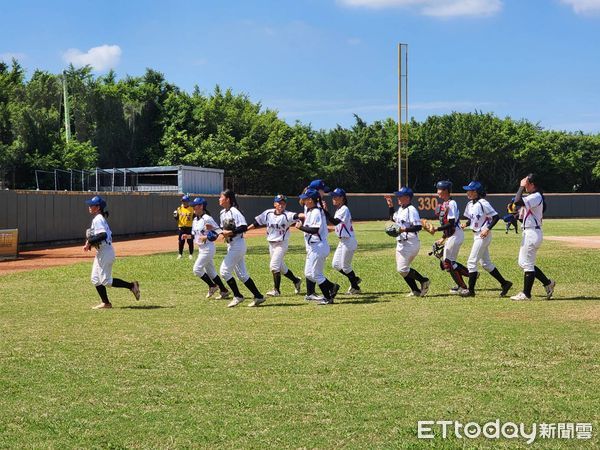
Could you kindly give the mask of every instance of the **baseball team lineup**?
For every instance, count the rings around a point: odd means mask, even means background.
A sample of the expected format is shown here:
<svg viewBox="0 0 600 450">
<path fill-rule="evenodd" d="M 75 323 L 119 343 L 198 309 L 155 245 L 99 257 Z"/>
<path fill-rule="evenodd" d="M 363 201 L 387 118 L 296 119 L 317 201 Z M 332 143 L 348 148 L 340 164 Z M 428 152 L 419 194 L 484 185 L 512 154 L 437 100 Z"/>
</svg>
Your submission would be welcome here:
<svg viewBox="0 0 600 450">
<path fill-rule="evenodd" d="M 358 245 L 346 192 L 343 188 L 330 189 L 323 180 L 311 181 L 298 197 L 303 212 L 287 211 L 288 199 L 280 193 L 273 198 L 273 207 L 262 212 L 249 224 L 240 209 L 233 191 L 226 188 L 219 196 L 220 211 L 218 221 L 209 213 L 206 198 L 183 195 L 180 206 L 172 213 L 178 228 L 178 259 L 182 258 L 186 241 L 189 249 L 189 260 L 194 258 L 194 246 L 198 252 L 191 272 L 208 286 L 206 297 L 227 300 L 229 309 L 239 305 L 246 300 L 237 281 L 242 283 L 252 296 L 248 307 L 258 307 L 269 297 L 279 297 L 282 292 L 282 276 L 289 280 L 295 295 L 301 295 L 303 280 L 305 284 L 305 300 L 320 305 L 332 305 L 342 286 L 325 276 L 325 265 L 331 249 L 329 243 L 330 226 L 337 239 L 337 245 L 332 260 L 332 268 L 348 279 L 347 295 L 362 295 L 361 278 L 355 273 L 352 262 Z M 461 297 L 475 297 L 480 266 L 499 283 L 499 297 L 507 297 L 514 283 L 505 279 L 490 257 L 492 231 L 501 218 L 486 198 L 485 186 L 474 180 L 462 187 L 469 200 L 462 215 L 452 195 L 453 182 L 441 179 L 435 186 L 438 199 L 435 211 L 438 223 L 421 218 L 413 203 L 414 192 L 408 186 L 384 197 L 388 210 L 390 223 L 384 231 L 396 240 L 395 256 L 396 270 L 408 285 L 410 297 L 424 297 L 430 292 L 431 280 L 410 266 L 422 247 L 418 234 L 423 231 L 442 236 L 434 242 L 432 253 L 439 258 L 440 269 L 448 273 L 454 286 L 448 292 Z M 522 223 L 522 237 L 518 254 L 518 265 L 523 271 L 523 289 L 509 298 L 515 301 L 531 301 L 535 279 L 541 282 L 547 299 L 552 299 L 556 282 L 546 276 L 536 264 L 537 252 L 543 241 L 542 222 L 546 204 L 536 174 L 529 174 L 520 181 L 519 187 L 508 208 L 509 216 Z M 112 305 L 106 287 L 127 288 L 138 301 L 141 297 L 139 280 L 128 282 L 112 276 L 112 267 L 115 259 L 106 201 L 98 195 L 86 201 L 92 220 L 83 250 L 96 250 L 90 279 L 102 301 L 91 309 L 111 309 Z M 272 288 L 263 295 L 246 268 L 246 231 L 265 227 L 270 258 L 269 267 L 273 280 Z M 306 254 L 303 279 L 292 271 L 285 262 L 292 226 L 303 233 Z M 458 261 L 459 250 L 464 242 L 466 229 L 472 230 L 473 244 L 465 266 Z M 217 239 L 226 242 L 226 253 L 217 272 L 215 261 Z M 323 199 L 330 194 L 336 212 L 332 215 Z M 512 224 L 517 232 L 517 224 L 505 215 L 506 233 Z M 397 209 L 392 198 L 397 198 Z"/>
</svg>

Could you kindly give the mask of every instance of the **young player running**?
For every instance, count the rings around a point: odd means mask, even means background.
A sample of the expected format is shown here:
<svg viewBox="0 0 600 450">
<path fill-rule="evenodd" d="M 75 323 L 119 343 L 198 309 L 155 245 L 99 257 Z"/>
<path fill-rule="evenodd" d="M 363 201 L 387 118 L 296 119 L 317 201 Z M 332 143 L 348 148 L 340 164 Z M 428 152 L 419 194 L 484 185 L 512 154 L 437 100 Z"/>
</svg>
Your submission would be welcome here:
<svg viewBox="0 0 600 450">
<path fill-rule="evenodd" d="M 324 297 L 320 304 L 325 305 L 333 304 L 340 287 L 327 279 L 323 273 L 325 260 L 328 255 L 330 250 L 327 238 L 328 233 L 326 217 L 322 209 L 317 206 L 319 196 L 319 192 L 313 189 L 307 189 L 304 193 L 300 195 L 300 199 L 304 200 L 304 204 L 307 209 L 304 219 L 304 223 L 298 222 L 296 227 L 304 232 L 307 253 L 305 267 L 305 276 L 307 280 L 319 285 Z"/>
<path fill-rule="evenodd" d="M 464 227 L 470 227 L 474 236 L 473 245 L 467 263 L 467 267 L 469 272 L 468 279 L 468 289 L 469 293 L 464 296 L 475 296 L 475 288 L 478 276 L 478 263 L 500 283 L 501 288 L 500 297 L 504 297 L 512 286 L 512 282 L 504 279 L 490 258 L 489 249 L 492 239 L 492 228 L 496 225 L 499 220 L 499 215 L 485 198 L 485 192 L 482 184 L 477 181 L 471 181 L 468 185 L 462 187 L 467 193 L 469 201 L 465 208 L 464 215 L 467 219 Z"/>
<path fill-rule="evenodd" d="M 234 272 L 239 280 L 243 282 L 253 295 L 255 299 L 247 306 L 254 307 L 259 305 L 265 301 L 265 299 L 258 289 L 247 271 L 245 262 L 246 248 L 246 242 L 243 235 L 247 230 L 247 221 L 239 210 L 234 191 L 227 189 L 220 194 L 219 203 L 223 209 L 220 213 L 220 223 L 221 233 L 227 243 L 227 253 L 220 267 L 220 274 L 225 280 L 233 293 L 234 297 L 227 307 L 234 307 L 245 300 L 240 291 L 234 277 Z"/>
<path fill-rule="evenodd" d="M 267 240 L 269 244 L 270 262 L 270 269 L 273 276 L 274 288 L 266 293 L 266 295 L 276 297 L 281 295 L 281 276 L 282 274 L 292 282 L 294 286 L 295 294 L 300 294 L 302 280 L 294 275 L 292 271 L 285 265 L 284 259 L 288 249 L 290 233 L 290 227 L 295 224 L 298 219 L 298 214 L 293 212 L 286 211 L 287 199 L 284 195 L 277 195 L 274 199 L 274 208 L 268 209 L 255 218 L 254 222 L 247 229 L 267 227 Z"/>
<path fill-rule="evenodd" d="M 207 208 L 207 201 L 201 197 L 197 197 L 190 204 L 193 208 L 195 217 L 193 221 L 191 235 L 182 235 L 183 239 L 193 238 L 198 248 L 198 255 L 193 268 L 193 273 L 208 285 L 208 292 L 205 297 L 210 299 L 217 291 L 221 291 L 217 299 L 224 299 L 229 296 L 229 292 L 224 285 L 215 268 L 214 261 L 214 257 L 216 250 L 214 242 L 218 237 L 219 226 L 211 216 Z"/>
<path fill-rule="evenodd" d="M 530 174 L 521 180 L 519 188 L 515 197 L 515 205 L 523 207 L 522 236 L 518 262 L 520 266 L 524 271 L 524 286 L 523 291 L 510 298 L 517 301 L 531 300 L 531 291 L 536 278 L 542 283 L 545 289 L 547 299 L 551 299 L 554 293 L 556 282 L 548 278 L 536 264 L 536 260 L 537 252 L 541 245 L 543 240 L 542 224 L 544 211 L 546 207 L 544 197 L 539 188 L 539 183 L 537 178 L 534 174 Z M 530 194 L 525 197 L 523 195 L 524 191 Z"/>
<path fill-rule="evenodd" d="M 459 210 L 456 201 L 451 198 L 452 186 L 452 182 L 447 180 L 443 180 L 436 183 L 437 194 L 442 202 L 440 206 L 439 213 L 440 226 L 435 229 L 435 231 L 442 231 L 445 240 L 443 256 L 441 261 L 443 269 L 450 273 L 452 278 L 459 288 L 455 291 L 453 288 L 450 293 L 457 293 L 464 296 L 469 295 L 469 291 L 463 279 L 463 276 L 468 276 L 468 269 L 457 261 L 459 251 L 464 239 L 464 234 L 459 222 Z"/>
<path fill-rule="evenodd" d="M 353 257 L 358 245 L 355 235 L 352 223 L 352 217 L 349 208 L 346 193 L 342 188 L 337 188 L 330 192 L 331 197 L 336 210 L 334 217 L 331 217 L 327 211 L 326 214 L 329 222 L 335 225 L 335 232 L 339 239 L 339 242 L 333 257 L 332 267 L 348 278 L 350 286 L 347 292 L 352 295 L 361 293 L 360 287 L 361 279 L 355 273 L 352 267 L 352 263 Z"/>
<path fill-rule="evenodd" d="M 111 286 L 117 288 L 126 288 L 132 292 L 137 301 L 140 299 L 139 281 L 127 282 L 121 279 L 112 277 L 112 267 L 115 260 L 115 253 L 112 244 L 112 233 L 106 218 L 109 214 L 106 210 L 106 201 L 99 196 L 96 196 L 85 202 L 88 206 L 88 211 L 93 217 L 91 225 L 86 234 L 86 242 L 83 248 L 84 251 L 90 251 L 92 247 L 96 247 L 96 255 L 93 263 L 91 275 L 91 281 L 95 286 L 102 302 L 91 309 L 111 309 L 112 305 L 108 297 L 106 286 Z"/>
<path fill-rule="evenodd" d="M 414 194 L 411 188 L 406 187 L 402 187 L 400 191 L 395 192 L 399 203 L 399 208 L 395 213 L 391 195 L 385 197 L 389 211 L 389 218 L 394 221 L 398 228 L 396 251 L 396 268 L 411 290 L 408 296 L 417 296 L 424 297 L 428 292 L 430 285 L 430 280 L 409 266 L 418 254 L 420 247 L 420 242 L 418 233 L 422 228 L 419 214 L 417 210 L 411 203 Z M 417 281 L 421 284 L 420 288 L 416 285 Z"/>
</svg>

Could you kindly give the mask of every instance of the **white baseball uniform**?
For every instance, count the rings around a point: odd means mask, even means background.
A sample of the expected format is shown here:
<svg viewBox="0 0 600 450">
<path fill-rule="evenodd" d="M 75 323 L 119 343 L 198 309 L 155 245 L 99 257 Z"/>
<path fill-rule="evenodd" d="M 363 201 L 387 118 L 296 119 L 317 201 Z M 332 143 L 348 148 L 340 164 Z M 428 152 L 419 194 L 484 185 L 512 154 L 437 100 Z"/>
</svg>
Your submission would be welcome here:
<svg viewBox="0 0 600 450">
<path fill-rule="evenodd" d="M 520 267 L 526 272 L 531 272 L 535 271 L 535 267 L 537 251 L 541 246 L 543 239 L 542 225 L 543 211 L 543 196 L 538 192 L 534 193 L 522 198 L 524 205 L 522 209 L 523 216 L 522 229 L 522 239 L 519 254 L 518 262 Z"/>
<path fill-rule="evenodd" d="M 445 215 L 444 223 L 447 223 L 451 219 L 455 219 L 455 230 L 453 234 L 447 238 L 444 246 L 443 259 L 447 259 L 453 262 L 457 260 L 460 248 L 464 240 L 464 234 L 459 222 L 459 210 L 456 202 L 452 198 L 442 204 L 442 209 L 440 215 Z"/>
<path fill-rule="evenodd" d="M 104 285 L 105 286 L 111 286 L 113 281 L 112 272 L 112 267 L 115 260 L 115 253 L 112 244 L 112 234 L 106 218 L 101 214 L 96 214 L 93 219 L 90 229 L 92 234 L 96 235 L 103 232 L 107 234 L 107 238 L 99 244 L 93 264 L 91 275 L 91 282 L 96 286 Z"/>
<path fill-rule="evenodd" d="M 226 281 L 232 278 L 235 273 L 240 281 L 245 282 L 250 278 L 245 265 L 246 243 L 242 233 L 232 237 L 227 244 L 227 253 L 220 267 L 220 274 Z M 247 225 L 246 219 L 237 208 L 232 206 L 230 209 L 223 209 L 220 213 L 220 221 L 221 229 L 227 220 L 233 220 L 236 228 L 243 225 Z"/>
<path fill-rule="evenodd" d="M 318 228 L 319 232 L 316 234 L 304 233 L 307 254 L 304 272 L 307 279 L 318 284 L 325 282 L 326 278 L 323 273 L 325 260 L 330 251 L 329 245 L 327 239 L 328 234 L 327 221 L 324 213 L 321 208 L 316 207 L 308 210 L 304 221 L 304 227 L 314 228 Z"/>
<path fill-rule="evenodd" d="M 409 273 L 411 264 L 417 255 L 420 249 L 420 241 L 417 232 L 403 232 L 396 238 L 397 242 L 396 249 L 396 264 L 397 270 L 404 278 Z M 400 206 L 393 216 L 394 222 L 403 228 L 408 228 L 421 224 L 419 214 L 416 208 L 412 204 L 405 207 Z"/>
<path fill-rule="evenodd" d="M 335 211 L 334 218 L 339 219 L 341 222 L 336 225 L 335 232 L 339 239 L 339 242 L 333 257 L 332 267 L 337 270 L 341 270 L 345 273 L 350 273 L 352 270 L 352 260 L 357 247 L 357 242 L 353 228 L 351 214 L 347 205 L 343 205 Z"/>
<path fill-rule="evenodd" d="M 270 262 L 270 270 L 274 272 L 280 272 L 285 275 L 289 270 L 283 261 L 288 248 L 290 233 L 290 227 L 296 223 L 298 217 L 297 213 L 285 211 L 278 215 L 274 208 L 265 211 L 255 218 L 255 222 L 260 225 L 267 227 L 267 240 L 269 244 Z"/>
<path fill-rule="evenodd" d="M 198 249 L 198 255 L 193 268 L 193 273 L 200 278 L 206 273 L 213 280 L 217 275 L 214 263 L 214 257 L 216 250 L 214 242 L 200 239 L 203 235 L 205 237 L 210 228 L 217 232 L 220 231 L 219 226 L 211 216 L 207 214 L 203 214 L 201 218 L 195 217 L 192 224 L 192 233 Z"/>
<path fill-rule="evenodd" d="M 481 236 L 481 231 L 487 229 L 493 218 L 498 214 L 487 200 L 483 199 L 469 201 L 465 208 L 464 215 L 470 222 L 469 228 L 474 232 L 474 239 L 472 248 L 467 263 L 468 272 L 477 272 L 478 261 L 486 271 L 490 272 L 494 270 L 495 266 L 492 262 L 489 253 L 489 249 L 492 239 L 492 234 L 491 230 L 484 239 Z"/>
</svg>

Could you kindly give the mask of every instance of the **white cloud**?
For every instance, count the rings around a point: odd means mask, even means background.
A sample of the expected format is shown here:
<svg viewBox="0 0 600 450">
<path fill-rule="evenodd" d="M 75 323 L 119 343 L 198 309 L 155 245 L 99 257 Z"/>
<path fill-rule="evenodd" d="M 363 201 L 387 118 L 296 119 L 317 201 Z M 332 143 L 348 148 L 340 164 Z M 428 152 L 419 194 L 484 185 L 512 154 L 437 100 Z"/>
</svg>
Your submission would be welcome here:
<svg viewBox="0 0 600 450">
<path fill-rule="evenodd" d="M 575 13 L 580 14 L 589 14 L 600 13 L 600 0 L 561 0 L 561 2 L 568 5 L 572 7 Z"/>
<path fill-rule="evenodd" d="M 63 59 L 68 63 L 72 64 L 76 67 L 81 67 L 89 64 L 95 71 L 104 71 L 115 67 L 119 62 L 122 53 L 121 48 L 117 45 L 105 45 L 107 44 L 91 48 L 86 53 L 82 52 L 78 49 L 68 49 L 63 55 Z"/>
<path fill-rule="evenodd" d="M 337 0 L 340 5 L 351 7 L 361 7 L 374 9 L 397 8 L 403 8 L 401 7 L 416 9 L 419 14 L 437 17 L 449 17 L 472 16 L 472 17 L 491 16 L 497 13 L 501 10 L 503 5 L 502 0 Z M 586 0 L 589 2 L 596 2 L 599 0 Z M 576 0 L 565 0 L 568 1 L 578 1 Z"/>
</svg>

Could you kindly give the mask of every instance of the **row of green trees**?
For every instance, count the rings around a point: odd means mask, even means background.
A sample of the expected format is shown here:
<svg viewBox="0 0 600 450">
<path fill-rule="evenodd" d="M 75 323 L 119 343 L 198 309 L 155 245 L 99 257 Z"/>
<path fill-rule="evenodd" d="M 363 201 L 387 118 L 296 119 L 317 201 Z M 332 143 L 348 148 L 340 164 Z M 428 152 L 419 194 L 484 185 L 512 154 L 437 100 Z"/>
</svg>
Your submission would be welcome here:
<svg viewBox="0 0 600 450">
<path fill-rule="evenodd" d="M 82 169 L 182 164 L 225 169 L 226 176 L 235 178 L 245 193 L 298 192 L 309 179 L 320 178 L 354 192 L 389 192 L 397 186 L 397 123 L 392 119 L 367 123 L 356 115 L 353 127 L 318 130 L 298 122 L 291 126 L 278 117 L 277 113 L 251 101 L 248 96 L 217 87 L 208 95 L 196 88 L 191 94 L 166 81 L 162 74 L 150 69 L 142 76 L 117 80 L 115 72 L 95 77 L 89 67 L 69 69 L 59 75 L 37 70 L 27 80 L 24 69 L 14 60 L 11 65 L 0 63 L 0 181 L 10 188 L 33 188 L 35 169 Z M 600 135 L 545 130 L 526 120 L 501 119 L 490 113 L 473 112 L 432 116 L 422 122 L 412 120 L 404 131 L 409 137 L 410 185 L 419 192 L 431 192 L 436 179 L 449 178 L 460 183 L 473 179 L 481 180 L 491 192 L 513 191 L 522 175 L 535 170 L 542 176 L 547 191 L 600 191 Z M 66 79 L 69 95 L 72 140 L 65 142 L 62 77 Z"/>
</svg>

